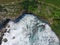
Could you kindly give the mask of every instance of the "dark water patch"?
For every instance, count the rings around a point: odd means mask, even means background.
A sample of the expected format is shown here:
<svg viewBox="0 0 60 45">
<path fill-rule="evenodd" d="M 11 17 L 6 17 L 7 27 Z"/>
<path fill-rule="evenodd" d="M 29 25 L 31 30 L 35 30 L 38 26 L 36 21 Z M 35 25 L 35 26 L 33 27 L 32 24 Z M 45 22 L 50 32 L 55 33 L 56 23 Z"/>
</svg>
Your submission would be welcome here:
<svg viewBox="0 0 60 45">
<path fill-rule="evenodd" d="M 7 19 L 5 20 L 1 23 L 0 24 L 0 30 L 5 27 L 10 20 L 11 19 Z"/>
<path fill-rule="evenodd" d="M 5 26 L 10 20 L 11 19 L 7 19 L 1 24 Z"/>
<path fill-rule="evenodd" d="M 16 23 L 20 21 L 20 19 L 21 19 L 26 15 L 21 15 L 23 16 L 18 16 L 20 17 L 16 18 L 14 22 Z"/>
<path fill-rule="evenodd" d="M 2 27 L 3 27 L 1 23 L 0 24 L 0 29 L 2 29 Z"/>
</svg>

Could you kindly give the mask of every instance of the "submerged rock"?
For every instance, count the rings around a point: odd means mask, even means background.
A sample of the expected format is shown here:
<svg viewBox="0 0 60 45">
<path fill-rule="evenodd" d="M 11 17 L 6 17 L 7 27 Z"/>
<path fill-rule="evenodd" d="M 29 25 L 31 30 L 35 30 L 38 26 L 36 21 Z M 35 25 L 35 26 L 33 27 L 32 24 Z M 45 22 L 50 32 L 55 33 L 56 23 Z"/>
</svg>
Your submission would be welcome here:
<svg viewBox="0 0 60 45">
<path fill-rule="evenodd" d="M 26 15 L 21 18 L 20 17 L 20 21 L 19 18 L 17 18 L 18 22 L 9 21 L 8 25 L 6 27 L 7 30 L 5 34 L 4 32 L 4 34 L 1 45 L 59 45 L 59 40 L 57 36 L 55 34 L 51 29 L 51 28 L 48 24 L 43 22 L 35 16 L 30 14 L 23 14 Z M 5 43 L 3 40 L 3 39 L 7 39 Z M 9 24 L 9 28 L 8 26 Z M 8 32 L 9 30 L 9 34 Z M 7 42 L 7 40 L 8 40 L 8 41 Z"/>
</svg>

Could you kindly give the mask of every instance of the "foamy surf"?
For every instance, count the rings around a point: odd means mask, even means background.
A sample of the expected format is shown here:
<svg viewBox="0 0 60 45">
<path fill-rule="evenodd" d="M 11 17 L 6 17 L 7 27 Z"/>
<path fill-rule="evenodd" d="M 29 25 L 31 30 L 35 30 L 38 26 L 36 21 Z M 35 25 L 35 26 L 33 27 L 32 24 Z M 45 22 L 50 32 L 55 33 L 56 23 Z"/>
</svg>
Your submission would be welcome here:
<svg viewBox="0 0 60 45">
<path fill-rule="evenodd" d="M 5 34 L 4 32 L 4 34 L 1 45 L 59 45 L 59 39 L 58 38 L 52 30 L 50 26 L 46 23 L 43 22 L 35 16 L 30 14 L 25 14 L 25 16 L 21 19 L 20 20 L 20 21 L 16 23 L 12 21 L 9 21 L 8 25 L 6 27 L 7 30 Z"/>
</svg>

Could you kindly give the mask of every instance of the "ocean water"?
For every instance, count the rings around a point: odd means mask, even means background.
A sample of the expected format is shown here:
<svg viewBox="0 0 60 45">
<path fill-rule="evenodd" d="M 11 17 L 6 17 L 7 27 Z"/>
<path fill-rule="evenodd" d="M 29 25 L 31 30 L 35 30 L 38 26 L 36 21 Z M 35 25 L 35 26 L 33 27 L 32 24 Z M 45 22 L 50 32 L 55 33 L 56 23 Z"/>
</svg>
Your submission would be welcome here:
<svg viewBox="0 0 60 45">
<path fill-rule="evenodd" d="M 5 34 L 4 32 L 4 34 L 1 45 L 59 45 L 59 40 L 55 33 L 54 33 L 49 25 L 50 24 L 48 24 L 44 22 L 39 19 L 37 18 L 39 17 L 37 17 L 32 14 L 24 14 L 24 16 L 22 17 L 17 18 L 15 21 L 9 21 L 9 22 L 6 27 L 7 30 Z"/>
<path fill-rule="evenodd" d="M 5 27 L 10 20 L 11 19 L 7 19 L 0 22 L 0 30 Z"/>
</svg>

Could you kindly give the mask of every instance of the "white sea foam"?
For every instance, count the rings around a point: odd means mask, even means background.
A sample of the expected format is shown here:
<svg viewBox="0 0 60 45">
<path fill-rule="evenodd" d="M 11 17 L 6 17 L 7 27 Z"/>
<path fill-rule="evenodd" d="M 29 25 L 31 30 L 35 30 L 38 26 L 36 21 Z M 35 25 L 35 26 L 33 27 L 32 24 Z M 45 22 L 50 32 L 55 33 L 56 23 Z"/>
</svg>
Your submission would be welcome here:
<svg viewBox="0 0 60 45">
<path fill-rule="evenodd" d="M 2 44 L 0 45 L 59 45 L 59 40 L 57 36 L 55 34 L 51 29 L 49 25 L 41 21 L 35 16 L 29 14 L 25 14 L 25 15 L 19 22 L 15 23 L 12 21 L 10 21 L 6 27 L 7 31 L 6 34 L 5 32 L 2 40 Z M 7 39 L 6 43 L 5 41 L 4 43 L 4 39 Z M 9 29 L 8 26 L 8 25 L 10 25 Z M 8 31 L 9 31 L 9 32 L 8 33 Z"/>
</svg>

